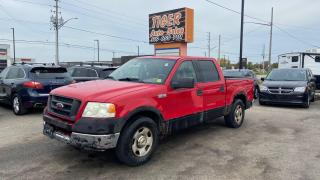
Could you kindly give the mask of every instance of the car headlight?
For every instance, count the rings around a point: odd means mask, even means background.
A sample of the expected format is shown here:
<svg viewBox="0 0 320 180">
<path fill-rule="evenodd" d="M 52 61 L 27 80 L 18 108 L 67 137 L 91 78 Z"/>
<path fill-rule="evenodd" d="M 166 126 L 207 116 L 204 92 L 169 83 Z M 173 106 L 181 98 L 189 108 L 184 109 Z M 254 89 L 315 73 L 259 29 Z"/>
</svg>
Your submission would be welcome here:
<svg viewBox="0 0 320 180">
<path fill-rule="evenodd" d="M 104 103 L 92 102 L 88 102 L 84 111 L 82 115 L 82 117 L 87 117 L 102 118 L 106 118 L 115 117 L 116 112 L 115 105 L 110 103 Z"/>
<path fill-rule="evenodd" d="M 305 92 L 306 91 L 306 87 L 297 87 L 293 90 L 296 92 Z"/>
<path fill-rule="evenodd" d="M 269 88 L 263 85 L 260 85 L 259 89 L 260 87 L 260 91 L 267 91 L 268 89 Z"/>
</svg>

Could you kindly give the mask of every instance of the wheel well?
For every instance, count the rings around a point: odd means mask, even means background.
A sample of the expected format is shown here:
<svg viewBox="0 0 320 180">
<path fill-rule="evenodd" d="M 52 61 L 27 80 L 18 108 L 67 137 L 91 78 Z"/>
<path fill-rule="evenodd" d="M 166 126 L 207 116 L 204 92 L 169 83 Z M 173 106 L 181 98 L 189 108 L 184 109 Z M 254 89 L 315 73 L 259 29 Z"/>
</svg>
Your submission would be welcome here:
<svg viewBox="0 0 320 180">
<path fill-rule="evenodd" d="M 153 120 L 157 125 L 160 131 L 160 126 L 163 119 L 162 119 L 161 115 L 158 114 L 158 113 L 148 110 L 143 110 L 138 112 L 137 112 L 130 116 L 125 123 L 123 130 L 126 126 L 127 126 L 131 124 L 135 120 L 140 117 L 142 116 L 147 117 Z"/>
<path fill-rule="evenodd" d="M 243 94 L 239 94 L 235 96 L 233 102 L 234 102 L 238 99 L 239 99 L 243 102 L 246 107 L 247 105 L 247 99 L 245 95 Z"/>
</svg>

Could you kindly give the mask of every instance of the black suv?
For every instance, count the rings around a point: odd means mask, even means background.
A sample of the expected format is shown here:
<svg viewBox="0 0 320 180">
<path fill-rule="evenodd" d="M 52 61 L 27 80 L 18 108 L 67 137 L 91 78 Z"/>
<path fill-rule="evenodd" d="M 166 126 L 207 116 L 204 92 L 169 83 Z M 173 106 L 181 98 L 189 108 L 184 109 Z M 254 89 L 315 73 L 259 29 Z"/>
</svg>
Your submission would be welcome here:
<svg viewBox="0 0 320 180">
<path fill-rule="evenodd" d="M 236 69 L 230 69 L 226 70 L 223 70 L 223 71 L 225 78 L 249 78 L 254 80 L 254 98 L 257 99 L 259 95 L 259 80 L 256 75 L 252 70 L 246 69 L 240 69 L 242 70 Z"/>
<path fill-rule="evenodd" d="M 76 82 L 82 82 L 87 81 L 100 79 L 104 79 L 116 69 L 117 69 L 117 67 L 101 66 L 79 65 L 75 65 L 77 66 L 70 67 L 69 66 L 68 71 L 72 77 L 75 81 Z"/>
<path fill-rule="evenodd" d="M 71 77 L 67 72 L 66 68 L 61 67 L 52 65 L 38 64 L 15 64 L 9 67 L 8 67 L 1 72 L 0 77 L 0 102 L 7 104 L 12 105 L 13 111 L 16 115 L 21 115 L 27 113 L 30 108 L 42 107 L 46 106 L 47 101 L 50 91 L 56 88 L 73 83 L 73 79 Z"/>
<path fill-rule="evenodd" d="M 302 68 L 300 69 L 275 69 L 270 72 L 267 77 L 261 79 L 264 81 L 260 87 L 260 94 L 259 103 L 262 105 L 269 103 L 286 104 L 296 104 L 304 106 L 305 108 L 309 108 L 311 102 L 315 101 L 315 90 L 316 88 L 315 79 L 310 69 Z"/>
</svg>

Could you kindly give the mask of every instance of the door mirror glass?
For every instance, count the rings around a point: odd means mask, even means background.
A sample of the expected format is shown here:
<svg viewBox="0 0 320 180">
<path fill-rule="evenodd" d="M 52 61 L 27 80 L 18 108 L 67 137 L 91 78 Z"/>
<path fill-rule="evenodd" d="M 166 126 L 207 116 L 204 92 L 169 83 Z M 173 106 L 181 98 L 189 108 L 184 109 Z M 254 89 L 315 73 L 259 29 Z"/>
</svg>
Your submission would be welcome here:
<svg viewBox="0 0 320 180">
<path fill-rule="evenodd" d="M 194 88 L 195 82 L 194 84 L 194 79 L 192 78 L 178 78 L 180 79 L 173 80 L 171 84 L 171 86 L 173 89 L 188 88 Z"/>
<path fill-rule="evenodd" d="M 262 81 L 264 81 L 266 79 L 262 77 L 261 80 Z"/>
</svg>

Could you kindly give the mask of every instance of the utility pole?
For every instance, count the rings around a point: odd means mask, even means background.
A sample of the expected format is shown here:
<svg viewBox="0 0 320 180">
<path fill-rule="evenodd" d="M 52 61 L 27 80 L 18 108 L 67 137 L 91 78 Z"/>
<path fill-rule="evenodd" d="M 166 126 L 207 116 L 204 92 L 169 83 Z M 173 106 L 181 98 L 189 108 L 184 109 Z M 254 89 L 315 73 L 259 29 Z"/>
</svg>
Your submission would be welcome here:
<svg viewBox="0 0 320 180">
<path fill-rule="evenodd" d="M 100 45 L 99 40 L 95 40 L 97 43 L 97 48 L 98 52 L 97 50 L 98 54 L 97 57 L 98 59 L 98 63 L 100 60 Z"/>
<path fill-rule="evenodd" d="M 55 2 L 54 10 L 51 11 L 55 14 L 51 16 L 51 20 L 50 20 L 52 24 L 55 31 L 55 40 L 56 38 L 55 47 L 55 64 L 59 65 L 59 29 L 65 25 L 65 24 L 71 20 L 75 19 L 79 19 L 77 18 L 71 18 L 65 21 L 64 20 L 61 16 L 59 19 L 59 14 L 62 14 L 59 11 L 59 0 L 54 0 Z"/>
<path fill-rule="evenodd" d="M 242 0 L 241 15 L 241 22 L 240 37 L 240 50 L 239 65 L 239 69 L 242 69 L 243 67 L 242 61 L 243 49 L 243 36 L 244 20 L 244 6 L 245 2 L 246 1 Z"/>
<path fill-rule="evenodd" d="M 58 16 L 59 12 L 59 5 L 58 7 L 59 0 L 55 0 L 56 3 L 55 8 L 55 22 L 54 24 L 55 28 L 54 26 L 56 33 L 55 32 L 56 44 L 56 49 L 55 64 L 58 65 L 59 65 L 59 20 Z"/>
<path fill-rule="evenodd" d="M 138 56 L 140 56 L 140 49 L 139 45 L 137 46 Z"/>
<path fill-rule="evenodd" d="M 263 70 L 266 68 L 264 68 L 265 54 L 265 44 L 263 45 L 262 54 L 262 68 Z"/>
<path fill-rule="evenodd" d="M 218 44 L 218 60 L 220 60 L 221 50 L 221 35 L 219 35 Z"/>
<path fill-rule="evenodd" d="M 13 63 L 17 62 L 16 61 L 16 55 L 15 42 L 15 29 L 14 28 L 10 28 L 12 29 L 13 41 L 13 52 L 14 56 Z"/>
<path fill-rule="evenodd" d="M 269 64 L 268 68 L 269 72 L 271 70 L 271 66 L 272 52 L 272 45 L 273 29 L 273 7 L 272 7 L 271 11 L 271 15 L 270 30 L 270 34 L 269 49 L 269 61 L 268 65 Z"/>
<path fill-rule="evenodd" d="M 211 57 L 211 34 L 212 33 L 208 32 L 208 57 Z"/>
</svg>

